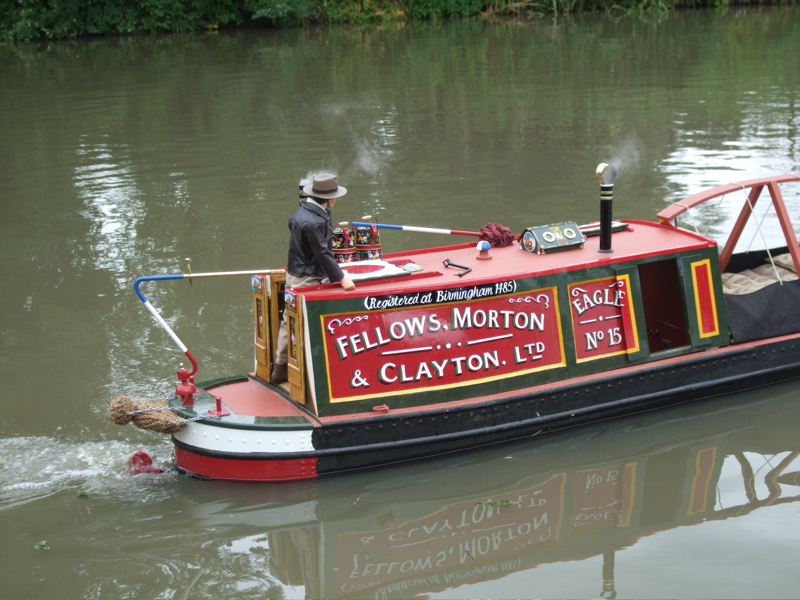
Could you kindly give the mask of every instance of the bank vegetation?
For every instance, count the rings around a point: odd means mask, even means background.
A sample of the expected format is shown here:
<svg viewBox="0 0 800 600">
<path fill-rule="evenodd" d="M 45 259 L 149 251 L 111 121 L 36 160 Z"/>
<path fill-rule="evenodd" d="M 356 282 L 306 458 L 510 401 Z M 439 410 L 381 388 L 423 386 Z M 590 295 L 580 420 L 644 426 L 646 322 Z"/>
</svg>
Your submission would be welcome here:
<svg viewBox="0 0 800 600">
<path fill-rule="evenodd" d="M 618 14 L 633 13 L 662 13 L 678 8 L 699 8 L 727 6 L 732 0 L 0 0 L 0 38 L 7 42 L 24 42 L 45 39 L 67 39 L 82 36 L 117 34 L 194 32 L 246 26 L 295 27 L 326 23 L 372 24 L 393 21 L 475 18 L 489 19 L 513 16 L 521 18 L 536 18 L 550 14 L 605 11 Z M 749 0 L 743 4 L 796 4 L 799 0 Z"/>
</svg>

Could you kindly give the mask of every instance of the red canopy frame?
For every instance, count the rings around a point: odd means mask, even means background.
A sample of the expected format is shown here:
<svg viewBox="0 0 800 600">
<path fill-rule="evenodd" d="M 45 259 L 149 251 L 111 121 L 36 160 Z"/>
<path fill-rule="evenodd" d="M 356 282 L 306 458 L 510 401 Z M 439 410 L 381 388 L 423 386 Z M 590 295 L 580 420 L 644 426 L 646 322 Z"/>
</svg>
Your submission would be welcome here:
<svg viewBox="0 0 800 600">
<path fill-rule="evenodd" d="M 780 190 L 779 184 L 791 181 L 800 181 L 800 173 L 787 174 L 754 179 L 718 186 L 690 196 L 662 210 L 657 214 L 660 222 L 675 226 L 675 219 L 686 211 L 707 201 L 737 191 L 750 191 L 720 257 L 720 266 L 724 272 L 748 220 L 764 188 L 768 189 L 790 253 L 796 270 L 800 274 L 800 247 Z"/>
</svg>

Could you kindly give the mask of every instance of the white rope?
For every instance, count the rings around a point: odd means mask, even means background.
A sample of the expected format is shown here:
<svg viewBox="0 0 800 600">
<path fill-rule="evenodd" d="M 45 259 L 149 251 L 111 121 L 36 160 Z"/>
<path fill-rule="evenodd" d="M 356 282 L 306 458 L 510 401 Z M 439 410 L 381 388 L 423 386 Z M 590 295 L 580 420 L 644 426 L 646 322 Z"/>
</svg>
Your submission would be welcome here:
<svg viewBox="0 0 800 600">
<path fill-rule="evenodd" d="M 774 204 L 770 193 L 770 203 L 768 207 L 764 212 L 760 219 L 756 221 L 756 230 L 753 234 L 746 248 L 746 253 L 750 252 L 757 235 L 759 236 L 765 249 L 772 267 L 777 279 L 782 287 L 783 281 L 779 274 L 770 249 L 763 231 L 762 225 L 769 214 L 771 209 L 774 209 Z M 755 213 L 754 207 L 747 192 L 745 187 L 739 183 L 733 185 L 739 185 L 746 197 L 746 202 L 751 214 Z"/>
</svg>

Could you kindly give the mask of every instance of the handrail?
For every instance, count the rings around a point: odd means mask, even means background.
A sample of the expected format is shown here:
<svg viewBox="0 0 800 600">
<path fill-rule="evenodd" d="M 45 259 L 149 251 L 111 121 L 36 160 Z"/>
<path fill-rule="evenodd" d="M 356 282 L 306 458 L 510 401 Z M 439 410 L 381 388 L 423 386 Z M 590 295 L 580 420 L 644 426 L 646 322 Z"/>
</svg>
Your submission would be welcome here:
<svg viewBox="0 0 800 600">
<path fill-rule="evenodd" d="M 732 192 L 750 190 L 746 200 L 720 256 L 720 266 L 724 272 L 735 248 L 757 201 L 765 187 L 768 189 L 790 253 L 796 270 L 800 274 L 800 247 L 778 184 L 793 181 L 800 181 L 800 173 L 783 174 L 721 185 L 692 195 L 663 209 L 657 213 L 660 222 L 676 227 L 675 219 L 686 211 L 712 199 L 720 197 Z"/>
<path fill-rule="evenodd" d="M 758 186 L 762 187 L 769 183 L 773 183 L 777 184 L 795 180 L 800 181 L 800 173 L 793 173 L 789 174 L 753 179 L 734 183 L 725 184 L 708 189 L 692 195 L 663 209 L 656 214 L 662 223 L 668 223 L 674 226 L 674 219 L 689 209 L 707 201 L 732 192 Z"/>
</svg>

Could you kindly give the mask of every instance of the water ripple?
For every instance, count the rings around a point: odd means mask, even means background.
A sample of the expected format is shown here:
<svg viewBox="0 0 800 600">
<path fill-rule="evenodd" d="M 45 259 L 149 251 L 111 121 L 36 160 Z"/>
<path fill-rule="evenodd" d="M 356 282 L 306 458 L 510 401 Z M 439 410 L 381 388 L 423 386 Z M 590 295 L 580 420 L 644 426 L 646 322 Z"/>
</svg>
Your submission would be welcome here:
<svg viewBox="0 0 800 600">
<path fill-rule="evenodd" d="M 134 478 L 129 475 L 127 469 L 127 458 L 140 447 L 125 441 L 90 441 L 77 443 L 60 441 L 46 436 L 23 436 L 0 439 L 0 512 L 73 489 L 77 493 L 106 493 L 116 488 L 129 486 Z M 153 445 L 155 452 L 154 463 L 165 464 L 171 460 L 171 446 Z M 151 487 L 153 493 L 158 493 L 158 487 Z"/>
</svg>

